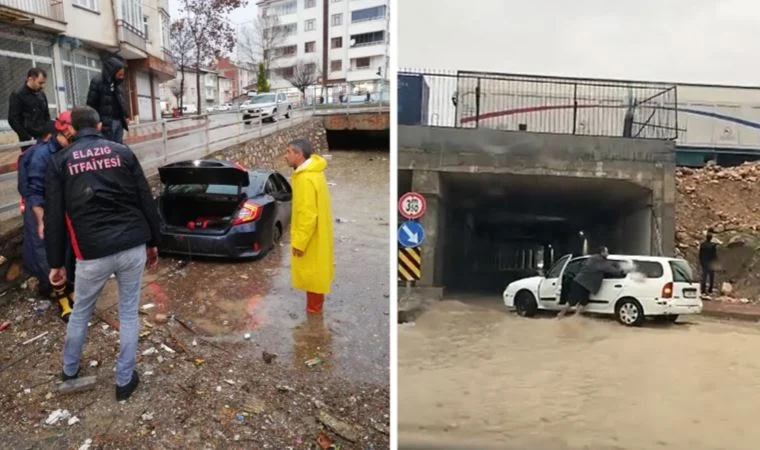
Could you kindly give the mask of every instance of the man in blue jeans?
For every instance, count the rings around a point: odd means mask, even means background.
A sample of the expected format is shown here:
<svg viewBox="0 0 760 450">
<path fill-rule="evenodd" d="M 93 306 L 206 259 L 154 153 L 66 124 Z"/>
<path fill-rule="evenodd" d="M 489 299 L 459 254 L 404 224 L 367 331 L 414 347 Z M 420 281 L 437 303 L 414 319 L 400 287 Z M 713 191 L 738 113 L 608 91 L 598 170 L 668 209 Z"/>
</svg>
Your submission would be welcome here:
<svg viewBox="0 0 760 450">
<path fill-rule="evenodd" d="M 66 381 L 79 376 L 81 355 L 88 331 L 87 324 L 95 308 L 96 300 L 111 274 L 115 274 L 118 283 L 120 334 L 120 349 L 116 366 L 116 398 L 120 401 L 128 399 L 140 382 L 135 368 L 139 329 L 138 311 L 144 267 L 154 267 L 158 261 L 157 246 L 160 238 L 159 217 L 148 183 L 138 160 L 127 146 L 104 139 L 99 131 L 101 126 L 99 114 L 89 106 L 72 109 L 71 122 L 75 133 L 73 144 L 53 156 L 46 177 L 46 209 L 44 217 L 44 231 L 52 285 L 59 285 L 67 280 L 65 267 L 66 227 L 77 259 L 74 309 L 70 317 L 64 346 L 62 379 Z"/>
</svg>

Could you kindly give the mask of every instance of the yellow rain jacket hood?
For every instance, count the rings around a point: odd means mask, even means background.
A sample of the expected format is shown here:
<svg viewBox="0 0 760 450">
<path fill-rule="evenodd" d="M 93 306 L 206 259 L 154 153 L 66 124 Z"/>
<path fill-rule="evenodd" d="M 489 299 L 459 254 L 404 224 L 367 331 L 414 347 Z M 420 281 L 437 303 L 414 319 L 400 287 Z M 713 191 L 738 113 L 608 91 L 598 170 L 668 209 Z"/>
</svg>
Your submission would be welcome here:
<svg viewBox="0 0 760 450">
<path fill-rule="evenodd" d="M 324 294 L 329 293 L 334 274 L 333 231 L 333 223 L 328 186 L 324 173 L 328 161 L 316 154 L 312 154 L 308 160 L 293 173 L 292 178 L 293 199 L 292 204 L 291 235 L 291 247 L 305 252 L 301 257 L 291 256 L 292 287 L 309 292 Z"/>
</svg>

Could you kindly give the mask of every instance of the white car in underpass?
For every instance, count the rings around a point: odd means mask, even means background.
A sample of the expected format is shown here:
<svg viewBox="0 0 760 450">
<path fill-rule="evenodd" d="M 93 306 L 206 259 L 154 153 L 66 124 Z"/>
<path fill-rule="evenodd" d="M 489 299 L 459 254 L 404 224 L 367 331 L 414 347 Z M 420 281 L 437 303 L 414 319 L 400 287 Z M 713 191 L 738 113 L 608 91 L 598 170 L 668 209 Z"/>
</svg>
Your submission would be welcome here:
<svg viewBox="0 0 760 450">
<path fill-rule="evenodd" d="M 701 314 L 703 306 L 701 299 L 699 283 L 695 280 L 688 262 L 682 259 L 663 257 L 620 255 L 611 255 L 607 258 L 623 267 L 633 264 L 634 270 L 621 277 L 605 276 L 599 292 L 591 295 L 590 300 L 584 311 L 590 313 L 614 315 L 619 322 L 628 326 L 639 326 L 646 318 L 674 322 L 680 315 Z M 539 310 L 558 311 L 563 308 L 567 300 L 565 295 L 571 282 L 589 256 L 574 257 L 569 254 L 559 259 L 544 275 L 521 279 L 508 284 L 503 293 L 503 300 L 507 307 L 526 317 L 534 316 Z"/>
</svg>

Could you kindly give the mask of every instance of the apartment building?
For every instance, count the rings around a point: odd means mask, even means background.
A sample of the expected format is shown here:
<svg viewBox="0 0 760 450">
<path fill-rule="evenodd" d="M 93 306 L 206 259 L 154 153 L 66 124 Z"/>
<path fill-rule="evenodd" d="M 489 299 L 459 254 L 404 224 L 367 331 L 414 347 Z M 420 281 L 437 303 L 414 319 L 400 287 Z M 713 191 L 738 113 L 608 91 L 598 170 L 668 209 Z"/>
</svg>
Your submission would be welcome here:
<svg viewBox="0 0 760 450">
<path fill-rule="evenodd" d="M 241 64 L 237 64 L 228 58 L 222 57 L 217 60 L 216 65 L 216 69 L 220 75 L 226 78 L 230 85 L 228 89 L 229 95 L 228 99 L 221 102 L 226 103 L 232 99 L 247 93 L 247 91 L 254 89 L 257 79 L 257 75 L 256 71 Z"/>
<path fill-rule="evenodd" d="M 341 94 L 354 94 L 375 93 L 388 82 L 389 24 L 389 0 L 264 0 L 257 3 L 261 15 L 277 15 L 279 25 L 285 32 L 284 38 L 275 52 L 273 88 L 284 88 L 289 84 L 286 80 L 299 62 L 316 65 L 325 85 L 329 86 L 328 97 L 332 98 Z"/>
<path fill-rule="evenodd" d="M 11 91 L 23 83 L 28 69 L 35 66 L 45 69 L 48 74 L 46 92 L 52 114 L 85 103 L 90 80 L 101 71 L 101 57 L 104 52 L 117 52 L 128 61 L 128 77 L 125 85 L 131 116 L 134 120 L 149 121 L 160 119 L 160 102 L 159 83 L 174 78 L 176 71 L 169 50 L 169 29 L 170 23 L 168 0 L 0 0 L 0 126 L 0 130 L 7 129 L 8 97 Z"/>
<path fill-rule="evenodd" d="M 201 105 L 200 109 L 196 108 L 197 100 L 196 69 L 185 69 L 185 86 L 183 98 L 183 105 L 190 106 L 190 110 L 196 110 L 201 113 L 205 111 L 208 107 L 230 102 L 233 97 L 231 81 L 216 70 L 209 68 L 201 68 L 200 72 L 201 76 Z M 178 99 L 176 94 L 178 93 L 181 79 L 181 75 L 179 72 L 173 80 L 160 84 L 161 100 L 164 105 L 164 111 L 171 111 L 174 107 L 178 106 Z"/>
</svg>

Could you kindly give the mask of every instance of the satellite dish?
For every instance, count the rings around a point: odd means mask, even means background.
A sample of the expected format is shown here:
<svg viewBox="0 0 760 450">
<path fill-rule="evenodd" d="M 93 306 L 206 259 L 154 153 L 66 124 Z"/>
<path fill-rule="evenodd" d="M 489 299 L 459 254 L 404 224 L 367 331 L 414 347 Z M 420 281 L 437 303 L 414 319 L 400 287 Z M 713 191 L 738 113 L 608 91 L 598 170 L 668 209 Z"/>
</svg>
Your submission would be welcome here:
<svg viewBox="0 0 760 450">
<path fill-rule="evenodd" d="M 356 42 L 355 39 L 351 39 L 349 43 L 351 47 L 355 46 Z"/>
</svg>

